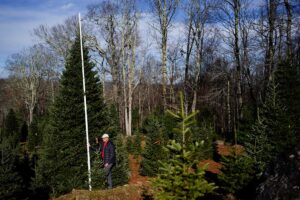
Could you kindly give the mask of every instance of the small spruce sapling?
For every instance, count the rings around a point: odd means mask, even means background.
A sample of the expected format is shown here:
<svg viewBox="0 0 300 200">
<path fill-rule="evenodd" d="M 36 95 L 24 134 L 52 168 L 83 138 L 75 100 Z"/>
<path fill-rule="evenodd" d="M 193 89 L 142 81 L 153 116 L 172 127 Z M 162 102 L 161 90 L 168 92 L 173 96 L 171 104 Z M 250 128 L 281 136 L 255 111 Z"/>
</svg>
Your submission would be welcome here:
<svg viewBox="0 0 300 200">
<path fill-rule="evenodd" d="M 205 172 L 205 168 L 198 165 L 199 161 L 194 159 L 193 155 L 200 144 L 197 141 L 195 144 L 187 144 L 187 140 L 187 138 L 190 134 L 191 128 L 190 128 L 195 122 L 194 118 L 197 113 L 198 112 L 194 112 L 188 115 L 185 114 L 184 109 L 183 94 L 180 95 L 181 101 L 181 110 L 177 113 L 167 111 L 170 115 L 174 117 L 178 122 L 178 127 L 174 128 L 174 132 L 179 135 L 180 141 L 171 140 L 165 149 L 170 155 L 170 159 L 166 162 L 160 162 L 161 166 L 157 178 L 153 180 L 153 185 L 156 191 L 154 196 L 158 199 L 196 199 L 203 196 L 208 193 L 211 193 L 216 187 L 214 183 L 210 183 L 204 178 Z M 187 145 L 190 147 L 187 149 Z"/>
</svg>

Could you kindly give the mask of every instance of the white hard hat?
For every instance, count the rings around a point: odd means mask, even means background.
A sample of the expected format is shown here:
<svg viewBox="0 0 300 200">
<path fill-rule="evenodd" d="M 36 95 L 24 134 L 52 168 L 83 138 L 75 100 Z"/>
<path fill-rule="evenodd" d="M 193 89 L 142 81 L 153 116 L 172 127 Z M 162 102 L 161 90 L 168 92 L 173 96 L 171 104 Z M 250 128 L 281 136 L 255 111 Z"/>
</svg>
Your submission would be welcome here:
<svg viewBox="0 0 300 200">
<path fill-rule="evenodd" d="M 109 138 L 109 135 L 108 134 L 104 134 L 103 133 L 102 138 Z"/>
</svg>

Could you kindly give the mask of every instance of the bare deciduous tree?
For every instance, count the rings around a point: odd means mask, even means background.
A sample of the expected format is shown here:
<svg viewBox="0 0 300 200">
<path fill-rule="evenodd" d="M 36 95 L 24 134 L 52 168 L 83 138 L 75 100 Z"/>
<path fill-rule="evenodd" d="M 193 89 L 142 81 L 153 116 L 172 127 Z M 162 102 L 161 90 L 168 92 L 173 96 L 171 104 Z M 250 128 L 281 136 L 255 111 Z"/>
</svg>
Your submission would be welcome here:
<svg viewBox="0 0 300 200">
<path fill-rule="evenodd" d="M 22 93 L 21 95 L 29 114 L 28 119 L 29 124 L 31 124 L 33 119 L 33 113 L 35 108 L 37 104 L 40 86 L 42 81 L 46 79 L 47 75 L 47 71 L 51 70 L 53 64 L 53 58 L 46 48 L 41 45 L 36 45 L 18 54 L 13 55 L 7 62 L 7 67 L 10 71 L 12 76 L 14 79 L 14 84 Z"/>
<path fill-rule="evenodd" d="M 161 63 L 162 83 L 162 91 L 163 103 L 164 109 L 166 109 L 167 103 L 166 97 L 167 93 L 167 51 L 168 31 L 169 29 L 173 18 L 179 3 L 179 0 L 150 0 L 152 4 L 152 6 L 154 10 L 154 14 L 157 18 L 159 26 L 160 27 L 156 29 L 160 32 L 161 38 L 160 42 L 161 58 Z"/>
<path fill-rule="evenodd" d="M 66 19 L 63 24 L 59 24 L 51 27 L 49 27 L 45 25 L 41 25 L 33 30 L 34 35 L 38 37 L 40 40 L 48 45 L 57 53 L 57 55 L 61 57 L 63 62 L 65 61 L 68 55 L 69 50 L 70 50 L 77 33 L 78 33 L 78 20 L 77 16 L 73 16 Z"/>
</svg>

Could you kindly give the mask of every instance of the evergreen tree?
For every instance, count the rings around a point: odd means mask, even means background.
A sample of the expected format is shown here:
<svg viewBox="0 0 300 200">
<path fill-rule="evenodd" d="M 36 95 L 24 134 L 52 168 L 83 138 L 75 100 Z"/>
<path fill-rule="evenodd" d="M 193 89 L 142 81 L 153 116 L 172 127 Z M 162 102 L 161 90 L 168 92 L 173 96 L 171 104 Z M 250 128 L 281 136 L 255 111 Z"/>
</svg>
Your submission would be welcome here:
<svg viewBox="0 0 300 200">
<path fill-rule="evenodd" d="M 136 156 L 140 155 L 142 150 L 141 143 L 142 141 L 141 134 L 138 129 L 136 133 L 134 136 L 134 142 L 133 144 L 134 152 L 133 152 L 135 156 Z"/>
<path fill-rule="evenodd" d="M 19 132 L 19 125 L 16 115 L 15 111 L 12 109 L 10 109 L 9 112 L 6 117 L 5 122 L 5 132 L 9 135 L 13 135 L 10 133 L 14 133 Z"/>
<path fill-rule="evenodd" d="M 80 43 L 79 36 L 77 36 L 75 42 L 70 51 L 61 80 L 60 91 L 50 112 L 49 123 L 45 131 L 43 138 L 43 144 L 37 169 L 37 175 L 36 186 L 42 186 L 46 184 L 54 195 L 60 194 L 68 192 L 74 188 L 87 188 L 87 169 L 84 110 L 82 77 Z M 101 93 L 101 87 L 97 73 L 93 70 L 94 64 L 89 61 L 88 50 L 86 47 L 83 48 L 84 56 L 86 87 L 87 107 L 89 131 L 90 138 L 95 138 L 95 136 L 100 135 L 107 123 L 104 104 Z"/>
<path fill-rule="evenodd" d="M 233 154 L 231 155 L 222 157 L 221 161 L 222 165 L 221 173 L 218 176 L 218 180 L 221 187 L 225 192 L 232 193 L 236 194 L 237 193 L 246 187 L 255 177 L 255 171 L 253 159 L 245 155 L 237 155 Z"/>
<path fill-rule="evenodd" d="M 300 82 L 300 67 L 294 62 L 290 59 L 280 62 L 278 68 L 276 71 L 276 81 L 278 84 L 278 93 L 280 97 L 282 100 L 282 104 L 284 104 L 286 108 L 287 115 L 290 116 L 290 117 L 293 122 L 295 126 L 295 132 L 299 133 L 300 129 L 300 86 L 299 88 Z M 300 142 L 300 137 L 298 137 L 298 141 L 296 142 Z"/>
<path fill-rule="evenodd" d="M 101 156 L 102 155 L 98 153 L 100 152 L 95 152 L 95 154 L 91 157 L 93 158 L 91 161 L 91 165 L 92 183 L 93 189 L 105 189 L 106 184 L 105 181 L 105 173 L 103 169 L 103 164 Z"/>
<path fill-rule="evenodd" d="M 184 106 L 183 97 L 181 93 L 181 108 L 179 112 L 175 113 L 168 111 L 178 122 L 178 126 L 174 129 L 174 133 L 179 135 L 180 141 L 172 140 L 166 148 L 170 157 L 169 161 L 164 161 L 160 162 L 161 166 L 159 171 L 158 176 L 154 181 L 153 184 L 156 191 L 154 193 L 157 199 L 197 199 L 203 196 L 208 193 L 210 193 L 217 187 L 212 183 L 208 183 L 204 176 L 205 174 L 205 168 L 198 165 L 199 161 L 194 159 L 194 155 L 198 148 L 199 143 L 197 142 L 194 144 L 189 144 L 187 139 L 189 134 L 191 136 L 191 127 L 195 122 L 194 118 L 197 113 L 195 112 L 190 114 L 186 116 L 184 110 Z"/>
<path fill-rule="evenodd" d="M 192 145 L 192 148 L 194 148 L 194 145 L 196 142 L 203 141 L 202 145 L 198 145 L 197 150 L 194 156 L 195 159 L 200 160 L 209 159 L 213 157 L 213 147 L 212 143 L 216 136 L 216 134 L 211 125 L 204 122 L 203 121 L 200 125 L 196 124 L 195 125 L 191 127 L 191 136 L 188 141 L 188 143 Z"/>
<path fill-rule="evenodd" d="M 134 146 L 133 137 L 127 137 L 126 139 L 126 143 L 127 151 L 129 154 L 134 154 Z"/>
<path fill-rule="evenodd" d="M 256 171 L 258 178 L 262 175 L 262 173 L 266 167 L 267 161 L 270 161 L 271 157 L 272 156 L 265 152 L 270 152 L 272 151 L 272 147 L 271 143 L 267 134 L 267 130 L 268 128 L 266 124 L 265 123 L 265 118 L 261 119 L 261 117 L 259 117 L 253 126 L 252 130 L 248 135 L 248 142 L 245 143 L 246 149 L 248 153 L 251 157 L 255 163 L 254 167 Z"/>
<path fill-rule="evenodd" d="M 40 135 L 40 131 L 38 127 L 38 122 L 37 118 L 34 117 L 32 122 L 29 127 L 28 142 L 28 148 L 30 152 L 34 152 L 35 148 L 38 146 L 39 142 L 40 139 L 41 141 L 41 137 L 39 137 Z"/>
<path fill-rule="evenodd" d="M 22 127 L 21 128 L 20 141 L 22 142 L 26 142 L 27 141 L 28 131 L 28 127 L 26 122 L 24 120 Z"/>
<path fill-rule="evenodd" d="M 20 199 L 21 194 L 22 190 L 22 181 L 21 177 L 18 173 L 16 167 L 16 165 L 18 157 L 18 147 L 17 147 L 11 143 L 11 137 L 2 137 L 0 143 L 0 162 L 1 160 L 0 167 L 0 199 Z"/>
<path fill-rule="evenodd" d="M 277 86 L 273 80 L 269 85 L 267 89 L 266 97 L 265 101 L 263 105 L 259 111 L 259 116 L 257 122 L 254 124 L 253 129 L 249 134 L 249 141 L 246 145 L 246 149 L 251 157 L 254 159 L 259 175 L 263 172 L 266 165 L 271 163 L 278 155 L 289 149 L 293 147 L 293 144 L 295 144 L 296 138 L 293 126 L 294 126 L 292 121 L 290 117 L 286 112 L 286 108 L 281 102 L 278 92 Z"/>
<path fill-rule="evenodd" d="M 166 159 L 167 156 L 165 151 L 163 151 L 163 145 L 165 145 L 168 138 L 166 135 L 166 130 L 164 124 L 160 121 L 158 117 L 153 115 L 149 118 L 143 128 L 146 135 L 146 142 L 145 147 L 142 153 L 142 159 L 141 163 L 140 174 L 146 176 L 156 176 L 158 172 L 159 165 L 158 161 Z"/>
<path fill-rule="evenodd" d="M 19 135 L 20 137 L 19 130 L 19 124 L 18 120 L 16 116 L 16 114 L 13 109 L 10 109 L 10 110 L 5 119 L 4 126 L 4 132 L 3 136 L 8 139 L 8 141 L 14 148 L 18 145 L 19 141 Z"/>
<path fill-rule="evenodd" d="M 27 199 L 29 196 L 31 191 L 30 190 L 31 180 L 33 176 L 33 172 L 27 150 L 26 139 L 28 132 L 27 125 L 25 121 L 20 130 L 18 125 L 19 125 L 15 112 L 11 109 L 5 120 L 5 134 L 1 134 L 1 139 L 0 143 L 1 149 L 1 164 L 0 169 L 2 183 L 3 186 L 0 197 L 7 196 L 3 199 Z"/>
<path fill-rule="evenodd" d="M 49 119 L 49 115 L 46 115 L 42 116 L 34 117 L 32 122 L 28 128 L 28 149 L 30 153 L 36 153 L 36 151 L 42 144 L 43 136 L 43 132 L 48 132 L 44 130 L 46 130 L 46 126 L 48 126 Z"/>
<path fill-rule="evenodd" d="M 126 147 L 125 138 L 120 133 L 113 141 L 114 144 L 116 148 L 116 165 L 113 167 L 112 172 L 112 178 L 113 186 L 123 185 L 127 183 L 128 183 L 129 177 L 129 172 L 128 153 Z"/>
</svg>

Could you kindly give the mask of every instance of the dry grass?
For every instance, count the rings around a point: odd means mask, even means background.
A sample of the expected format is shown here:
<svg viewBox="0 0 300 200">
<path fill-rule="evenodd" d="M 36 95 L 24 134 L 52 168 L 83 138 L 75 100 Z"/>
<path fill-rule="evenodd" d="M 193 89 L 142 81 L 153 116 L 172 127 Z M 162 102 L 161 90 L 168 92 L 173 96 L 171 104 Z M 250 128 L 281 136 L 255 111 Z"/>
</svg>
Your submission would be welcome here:
<svg viewBox="0 0 300 200">
<path fill-rule="evenodd" d="M 100 190 L 90 191 L 92 192 L 85 190 L 75 190 L 75 189 L 70 193 L 59 197 L 52 200 L 141 200 L 144 190 L 142 186 L 138 185 L 127 185 L 123 186 L 108 190 Z"/>
<path fill-rule="evenodd" d="M 201 167 L 205 166 L 205 165 L 207 166 L 206 171 L 210 172 L 214 174 L 220 174 L 221 172 L 220 170 L 222 166 L 220 163 L 216 162 L 213 160 L 204 160 L 198 163 L 200 164 L 197 164 Z"/>
<path fill-rule="evenodd" d="M 151 194 L 149 187 L 149 183 L 147 177 L 139 176 L 140 158 L 141 157 L 135 158 L 131 154 L 129 157 L 129 163 L 131 171 L 131 176 L 128 185 L 118 187 L 108 190 L 99 190 L 91 191 L 85 190 L 74 190 L 70 193 L 59 197 L 52 200 L 139 200 L 143 199 L 143 195 L 147 195 Z"/>
</svg>

